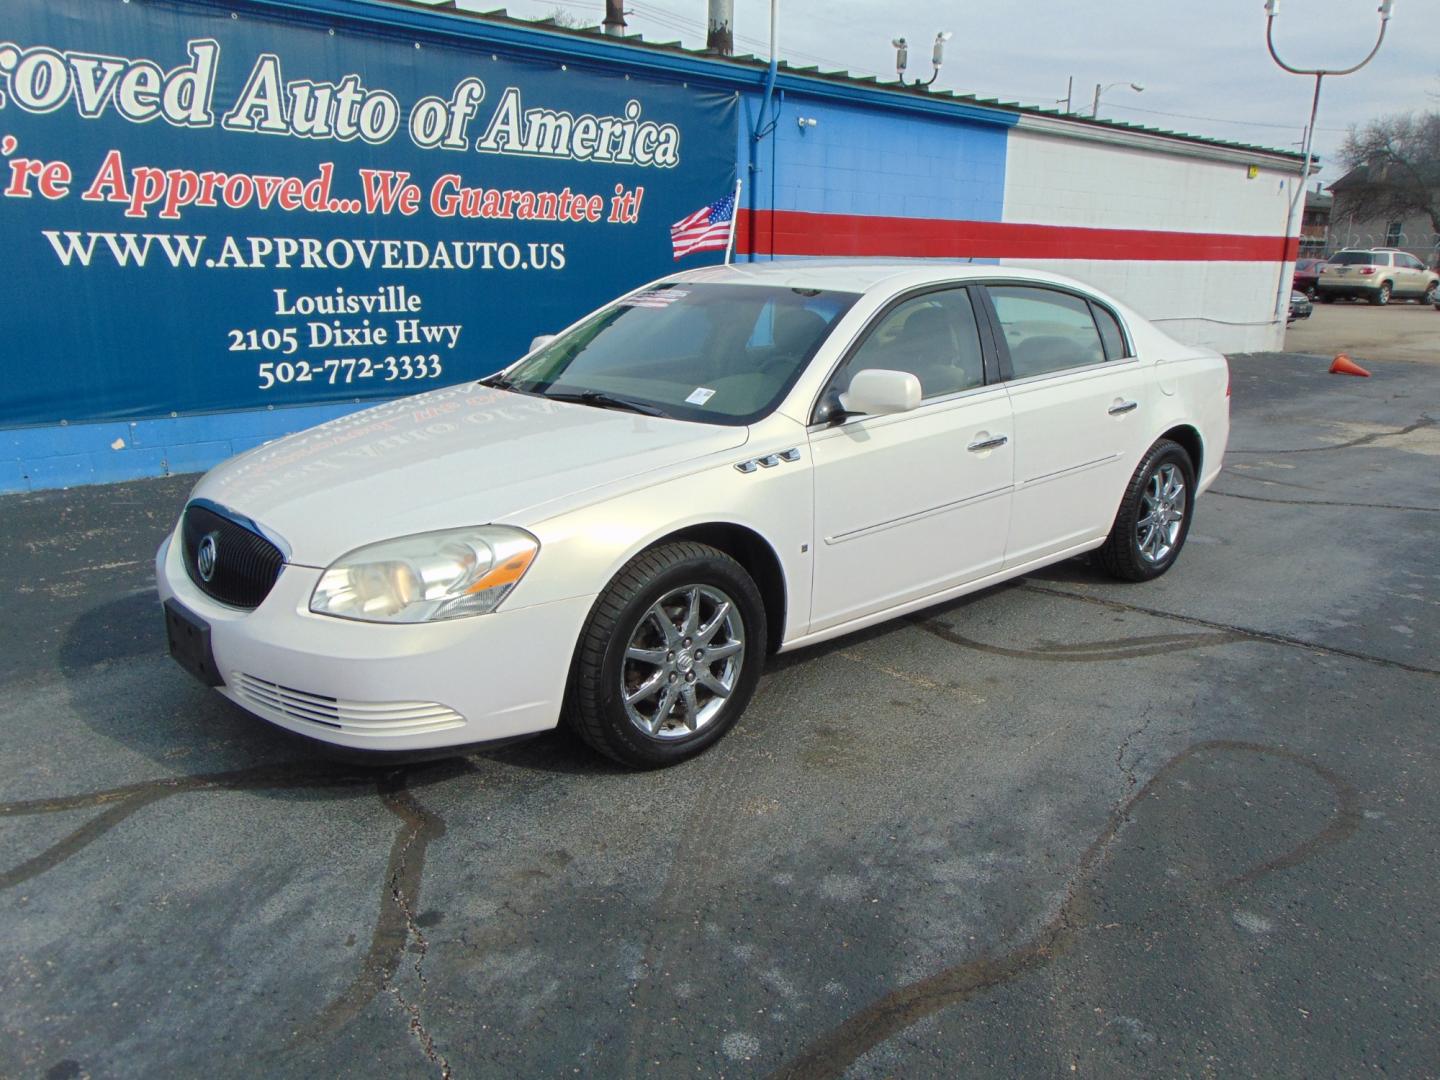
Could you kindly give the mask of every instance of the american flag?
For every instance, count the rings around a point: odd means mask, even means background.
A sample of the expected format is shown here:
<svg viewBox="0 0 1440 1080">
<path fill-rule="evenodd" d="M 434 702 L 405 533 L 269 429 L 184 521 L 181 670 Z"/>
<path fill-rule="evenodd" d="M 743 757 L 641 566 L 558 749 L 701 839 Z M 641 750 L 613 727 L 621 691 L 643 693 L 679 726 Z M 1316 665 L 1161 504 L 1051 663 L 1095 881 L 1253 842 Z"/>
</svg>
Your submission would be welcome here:
<svg viewBox="0 0 1440 1080">
<path fill-rule="evenodd" d="M 735 197 L 733 193 L 694 212 L 671 226 L 671 234 L 674 260 L 697 251 L 722 249 L 728 248 L 735 211 Z"/>
</svg>

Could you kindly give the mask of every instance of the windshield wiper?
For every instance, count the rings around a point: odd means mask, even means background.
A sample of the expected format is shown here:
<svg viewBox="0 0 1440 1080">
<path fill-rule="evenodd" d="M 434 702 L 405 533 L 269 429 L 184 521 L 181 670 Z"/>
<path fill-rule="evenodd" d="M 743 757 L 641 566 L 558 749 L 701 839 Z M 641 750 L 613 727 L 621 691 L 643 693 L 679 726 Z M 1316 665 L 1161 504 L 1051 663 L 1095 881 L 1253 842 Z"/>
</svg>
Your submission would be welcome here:
<svg viewBox="0 0 1440 1080">
<path fill-rule="evenodd" d="M 497 373 L 491 376 L 478 380 L 479 384 L 488 387 L 502 389 L 514 389 L 516 384 L 502 373 Z"/>
<path fill-rule="evenodd" d="M 668 415 L 661 409 L 596 390 L 587 390 L 576 392 L 547 392 L 540 395 L 548 399 L 589 405 L 597 407 L 622 409 L 650 416 L 663 417 Z"/>
</svg>

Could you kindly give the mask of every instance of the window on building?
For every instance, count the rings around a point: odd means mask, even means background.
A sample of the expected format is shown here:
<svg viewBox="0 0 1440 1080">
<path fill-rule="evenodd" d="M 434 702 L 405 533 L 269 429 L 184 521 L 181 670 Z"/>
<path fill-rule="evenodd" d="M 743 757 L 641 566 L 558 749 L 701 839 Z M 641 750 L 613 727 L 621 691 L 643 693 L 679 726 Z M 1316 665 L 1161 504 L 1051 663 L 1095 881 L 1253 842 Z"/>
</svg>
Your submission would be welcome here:
<svg viewBox="0 0 1440 1080">
<path fill-rule="evenodd" d="M 1391 221 L 1387 228 L 1386 235 L 1385 246 L 1395 247 L 1401 244 L 1403 233 L 1403 223 L 1399 221 Z"/>
</svg>

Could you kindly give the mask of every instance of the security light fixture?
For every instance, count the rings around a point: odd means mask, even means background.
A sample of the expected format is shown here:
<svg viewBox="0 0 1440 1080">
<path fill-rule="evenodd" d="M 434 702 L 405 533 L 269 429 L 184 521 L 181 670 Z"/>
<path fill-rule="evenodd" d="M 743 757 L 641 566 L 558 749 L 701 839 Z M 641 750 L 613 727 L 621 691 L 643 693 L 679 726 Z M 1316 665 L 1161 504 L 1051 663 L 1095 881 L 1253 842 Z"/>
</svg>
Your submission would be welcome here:
<svg viewBox="0 0 1440 1080">
<path fill-rule="evenodd" d="M 932 57 L 932 64 L 937 73 L 944 61 L 944 47 L 946 42 L 953 36 L 952 32 L 939 32 L 936 36 L 933 48 Z"/>
<path fill-rule="evenodd" d="M 935 82 L 944 61 L 944 44 L 954 35 L 950 32 L 937 32 L 932 51 L 932 73 L 929 79 L 923 82 L 917 78 L 910 85 L 917 87 L 929 86 Z M 897 49 L 896 60 L 897 79 L 901 86 L 905 85 L 905 72 L 908 65 L 908 43 L 905 37 L 892 38 L 892 45 Z"/>
</svg>

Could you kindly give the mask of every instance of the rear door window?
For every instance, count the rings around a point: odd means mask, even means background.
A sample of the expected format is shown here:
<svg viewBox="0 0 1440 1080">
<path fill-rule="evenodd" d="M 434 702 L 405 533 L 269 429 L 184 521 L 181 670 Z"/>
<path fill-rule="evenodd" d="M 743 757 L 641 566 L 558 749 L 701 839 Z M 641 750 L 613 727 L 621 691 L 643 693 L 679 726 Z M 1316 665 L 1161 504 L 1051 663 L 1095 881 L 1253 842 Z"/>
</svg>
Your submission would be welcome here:
<svg viewBox="0 0 1440 1080">
<path fill-rule="evenodd" d="M 1132 355 L 1126 345 L 1125 338 L 1117 318 L 1108 310 L 1096 304 L 1091 304 L 1092 311 L 1103 342 L 1107 358 L 1111 361 Z"/>
<path fill-rule="evenodd" d="M 1089 303 L 1081 297 L 1048 288 L 1004 285 L 987 287 L 1009 351 L 1013 379 L 1020 379 L 1103 363 L 1106 359 L 1106 350 Z"/>
</svg>

